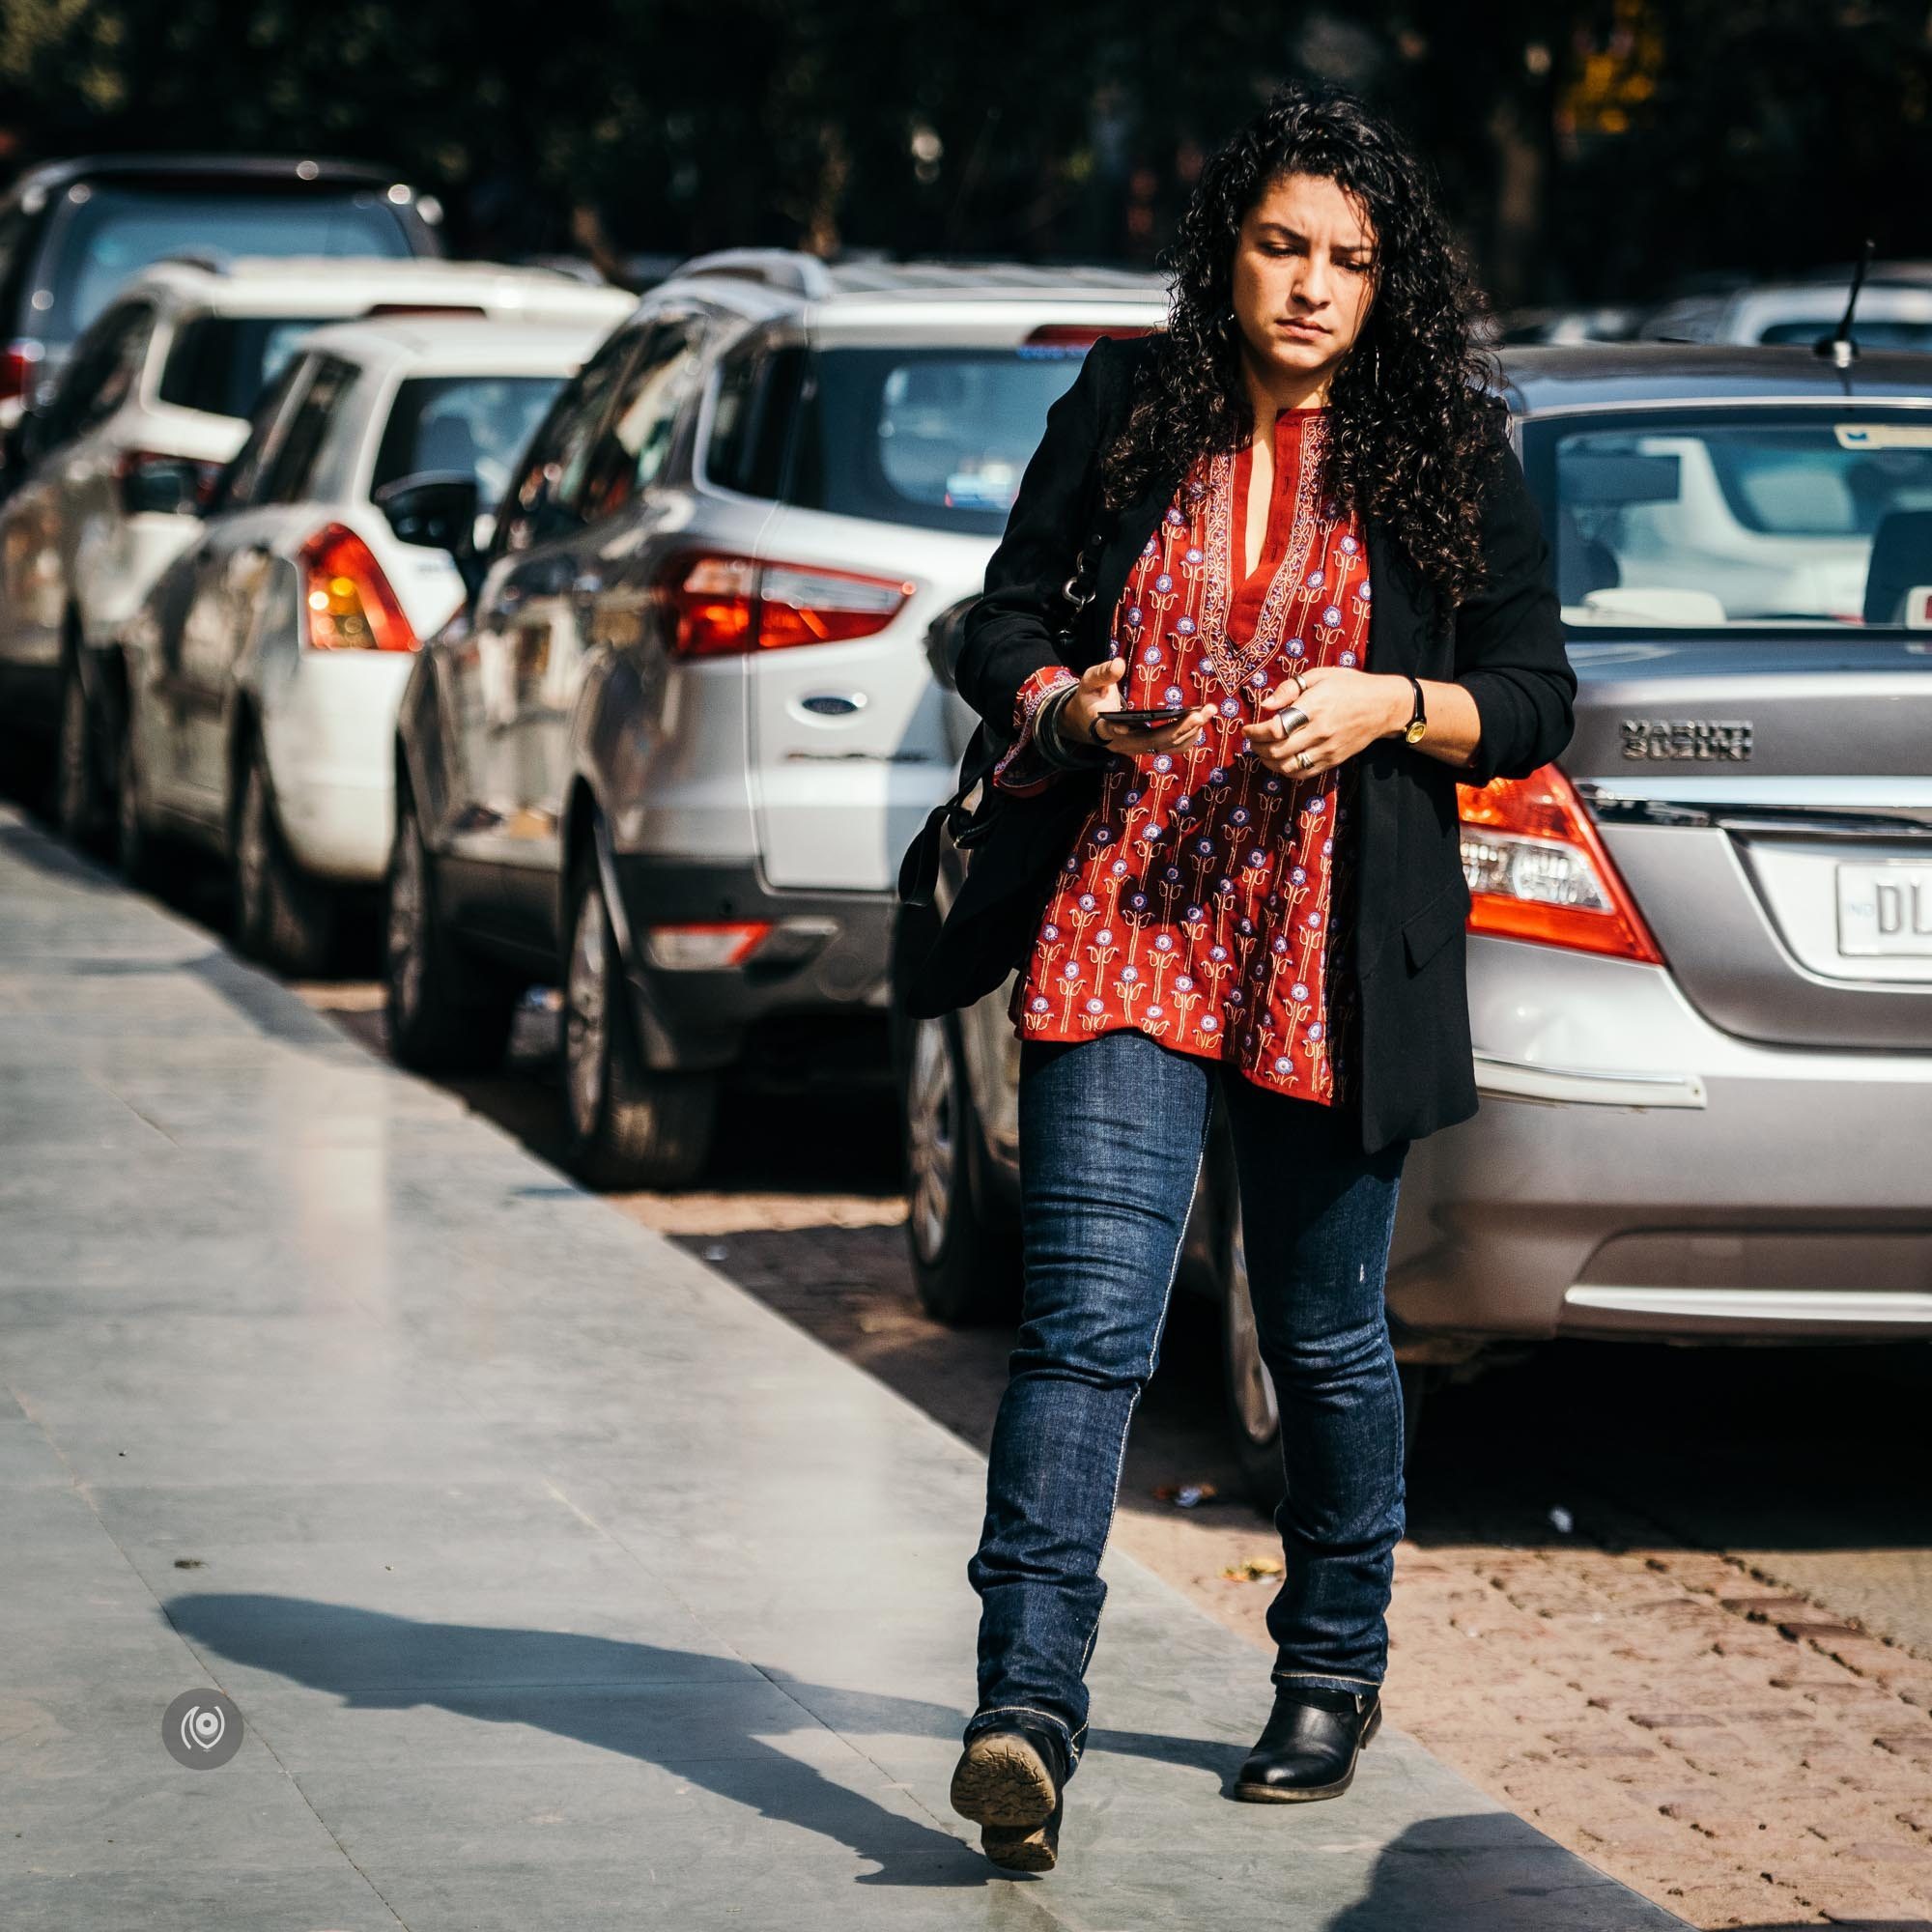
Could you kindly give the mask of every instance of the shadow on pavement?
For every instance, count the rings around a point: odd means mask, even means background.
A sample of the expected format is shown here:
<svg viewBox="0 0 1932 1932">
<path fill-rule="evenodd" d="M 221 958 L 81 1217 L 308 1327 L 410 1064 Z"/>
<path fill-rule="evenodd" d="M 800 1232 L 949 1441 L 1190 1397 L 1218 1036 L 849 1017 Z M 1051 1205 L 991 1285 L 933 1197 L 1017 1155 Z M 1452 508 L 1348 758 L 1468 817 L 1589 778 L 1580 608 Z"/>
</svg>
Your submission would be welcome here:
<svg viewBox="0 0 1932 1932">
<path fill-rule="evenodd" d="M 766 1742 L 774 1728 L 769 1710 L 751 1720 L 729 1718 L 731 1689 L 760 1680 L 795 1701 L 798 1732 L 829 1728 L 953 1740 L 965 1714 L 945 1703 L 731 1672 L 732 1661 L 641 1642 L 535 1629 L 432 1623 L 294 1596 L 209 1593 L 174 1597 L 162 1606 L 177 1631 L 213 1656 L 332 1694 L 349 1709 L 402 1710 L 429 1704 L 475 1721 L 538 1726 L 588 1746 L 673 1768 L 677 1776 L 767 1817 L 818 1833 L 880 1866 L 854 1883 L 885 1887 L 972 1889 L 1009 1880 L 960 1837 L 873 1803 Z M 1498 1885 L 1497 1858 L 1516 1862 L 1548 1840 L 1506 1812 L 1425 1820 L 1383 1851 L 1368 1894 L 1324 1922 L 1336 1932 L 1383 1932 L 1427 1923 L 1433 1932 L 1540 1932 L 1554 1924 L 1542 1902 L 1554 1888 Z M 1161 1733 L 1095 1731 L 1091 1749 L 1171 1764 L 1231 1783 L 1243 1747 Z M 718 1706 L 703 1716 L 704 1755 L 691 1753 L 689 1727 L 666 1730 L 664 1714 L 621 1692 L 669 1685 L 718 1690 Z M 819 1708 L 837 1708 L 844 1724 L 829 1727 Z M 778 1775 L 748 1781 L 747 1765 Z"/>
</svg>

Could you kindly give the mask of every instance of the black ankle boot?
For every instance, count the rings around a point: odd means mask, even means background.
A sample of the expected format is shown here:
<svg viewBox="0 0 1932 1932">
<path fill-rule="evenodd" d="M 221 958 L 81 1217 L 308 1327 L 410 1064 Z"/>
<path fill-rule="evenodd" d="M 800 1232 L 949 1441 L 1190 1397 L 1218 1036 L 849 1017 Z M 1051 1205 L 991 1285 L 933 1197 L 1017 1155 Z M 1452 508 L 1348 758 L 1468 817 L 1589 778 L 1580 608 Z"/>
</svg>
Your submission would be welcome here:
<svg viewBox="0 0 1932 1932">
<path fill-rule="evenodd" d="M 1273 1712 L 1258 1742 L 1239 1770 L 1233 1796 L 1247 1802 L 1299 1802 L 1337 1797 L 1347 1790 L 1353 1777 L 1357 1755 L 1378 1728 L 1380 1718 L 1378 1690 L 1371 1688 L 1355 1692 L 1285 1683 L 1278 1685 Z"/>
<path fill-rule="evenodd" d="M 1055 1727 L 1018 1719 L 980 1733 L 966 1746 L 952 1780 L 951 1801 L 956 1812 L 981 1825 L 981 1846 L 990 1861 L 1006 1869 L 1043 1872 L 1055 1867 L 1068 1765 L 1065 1744 Z"/>
</svg>

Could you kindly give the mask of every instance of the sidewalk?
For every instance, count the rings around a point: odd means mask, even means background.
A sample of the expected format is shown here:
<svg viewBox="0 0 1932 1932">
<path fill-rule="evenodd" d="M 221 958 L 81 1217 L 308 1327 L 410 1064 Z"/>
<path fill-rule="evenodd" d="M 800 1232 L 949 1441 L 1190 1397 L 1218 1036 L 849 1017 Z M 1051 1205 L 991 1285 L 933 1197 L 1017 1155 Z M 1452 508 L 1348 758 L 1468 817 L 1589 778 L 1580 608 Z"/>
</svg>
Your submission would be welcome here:
<svg viewBox="0 0 1932 1932">
<path fill-rule="evenodd" d="M 996 1874 L 945 1797 L 973 1689 L 976 1603 L 964 1577 L 984 1497 L 980 1458 L 923 1414 L 691 1259 L 585 1195 L 444 1094 L 384 1066 L 192 925 L 136 898 L 0 806 L 0 1922 L 11 1932 L 603 1932 L 722 1928 L 1347 1928 L 1349 1932 L 1646 1932 L 1680 1922 L 1556 1846 L 1386 1727 L 1339 1803 L 1246 1806 L 1222 1796 L 1268 1701 L 1267 1659 L 1118 1553 L 1092 1677 L 1094 1730 L 1069 1796 L 1060 1870 L 1038 1881 Z M 161 1747 L 160 1715 L 179 1692 L 211 1686 L 233 1697 L 246 1725 L 240 1754 L 217 1770 L 184 1769 Z"/>
</svg>

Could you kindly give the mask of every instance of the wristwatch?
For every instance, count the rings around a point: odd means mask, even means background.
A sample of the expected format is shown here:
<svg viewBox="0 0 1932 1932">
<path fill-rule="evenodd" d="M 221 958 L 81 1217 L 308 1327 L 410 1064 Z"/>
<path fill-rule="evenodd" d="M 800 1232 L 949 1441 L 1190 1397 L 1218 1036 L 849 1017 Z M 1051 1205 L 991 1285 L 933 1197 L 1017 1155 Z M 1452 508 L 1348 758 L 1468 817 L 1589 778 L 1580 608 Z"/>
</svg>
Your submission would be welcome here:
<svg viewBox="0 0 1932 1932">
<path fill-rule="evenodd" d="M 1426 734 L 1428 724 L 1421 684 L 1412 674 L 1402 673 L 1412 686 L 1414 693 L 1414 707 L 1411 717 L 1404 727 L 1402 733 L 1406 743 L 1413 745 L 1420 742 Z"/>
</svg>

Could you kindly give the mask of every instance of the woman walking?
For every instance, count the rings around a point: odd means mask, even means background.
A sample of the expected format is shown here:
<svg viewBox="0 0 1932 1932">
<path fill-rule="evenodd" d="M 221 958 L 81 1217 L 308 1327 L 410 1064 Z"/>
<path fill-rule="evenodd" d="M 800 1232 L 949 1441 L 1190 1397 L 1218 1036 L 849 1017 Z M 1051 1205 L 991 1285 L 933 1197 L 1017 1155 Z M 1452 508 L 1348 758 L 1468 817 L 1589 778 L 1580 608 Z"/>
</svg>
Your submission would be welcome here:
<svg viewBox="0 0 1932 1932">
<path fill-rule="evenodd" d="M 1340 1796 L 1378 1721 L 1394 1548 L 1405 1527 L 1402 1399 L 1381 1299 L 1401 1171 L 1409 1142 L 1474 1112 L 1455 784 L 1528 775 L 1569 741 L 1573 694 L 1540 526 L 1469 328 L 1477 300 L 1416 161 L 1390 128 L 1347 97 L 1284 91 L 1208 162 L 1179 230 L 1167 331 L 1094 345 L 1034 454 L 958 653 L 956 686 L 984 721 L 966 773 L 983 779 L 969 876 L 910 988 L 913 1010 L 935 1014 L 982 995 L 1015 968 L 1025 1306 L 990 1456 L 987 1515 L 968 1575 L 981 1602 L 978 1694 L 952 1797 L 1001 1866 L 1049 1870 L 1089 1717 L 1085 1682 L 1105 1592 L 1099 1577 L 1131 1414 L 1154 1367 L 1215 1097 L 1232 1127 L 1259 1342 L 1278 1394 L 1288 1494 L 1277 1512 L 1287 1574 L 1268 1613 L 1275 1701 L 1234 1795 L 1274 1803 Z"/>
</svg>

